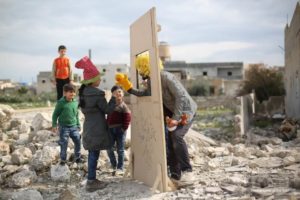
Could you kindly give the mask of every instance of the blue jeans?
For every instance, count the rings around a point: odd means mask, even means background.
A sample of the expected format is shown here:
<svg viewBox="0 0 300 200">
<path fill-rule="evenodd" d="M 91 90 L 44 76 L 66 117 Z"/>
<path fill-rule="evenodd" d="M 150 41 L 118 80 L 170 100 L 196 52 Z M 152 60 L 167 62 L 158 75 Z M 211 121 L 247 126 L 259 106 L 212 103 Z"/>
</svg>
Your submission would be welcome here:
<svg viewBox="0 0 300 200">
<path fill-rule="evenodd" d="M 100 152 L 100 150 L 97 150 L 93 151 L 89 150 L 88 157 L 88 180 L 95 180 L 96 178 L 96 174 L 97 164 Z"/>
<path fill-rule="evenodd" d="M 115 170 L 115 168 L 123 170 L 124 160 L 124 149 L 125 145 L 126 131 L 125 132 L 120 128 L 122 127 L 117 127 L 113 128 L 110 128 L 109 130 L 112 137 L 112 148 L 106 151 L 110 160 L 112 166 Z M 114 147 L 115 143 L 116 143 L 118 157 L 118 161 L 117 163 L 115 155 L 114 151 Z"/>
<path fill-rule="evenodd" d="M 61 148 L 60 155 L 61 160 L 67 161 L 66 160 L 67 156 L 68 140 L 70 136 L 73 141 L 74 145 L 74 151 L 75 159 L 80 158 L 81 154 L 80 155 L 81 145 L 81 139 L 78 127 L 74 126 L 60 126 L 59 129 L 59 137 L 60 135 L 59 143 Z"/>
</svg>

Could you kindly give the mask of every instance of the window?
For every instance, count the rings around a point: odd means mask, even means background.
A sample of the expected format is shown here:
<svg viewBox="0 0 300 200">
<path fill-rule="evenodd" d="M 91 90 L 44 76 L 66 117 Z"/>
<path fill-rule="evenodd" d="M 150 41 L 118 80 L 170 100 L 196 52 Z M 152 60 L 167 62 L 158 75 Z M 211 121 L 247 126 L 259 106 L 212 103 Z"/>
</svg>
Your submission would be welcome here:
<svg viewBox="0 0 300 200">
<path fill-rule="evenodd" d="M 116 71 L 118 72 L 122 72 L 122 69 L 121 68 L 117 68 Z"/>
<path fill-rule="evenodd" d="M 227 74 L 228 76 L 232 76 L 232 72 L 230 71 L 228 71 Z"/>
<path fill-rule="evenodd" d="M 203 76 L 207 76 L 207 72 L 205 71 L 203 71 Z"/>
<path fill-rule="evenodd" d="M 102 79 L 102 82 L 105 83 L 106 81 L 106 79 Z"/>
<path fill-rule="evenodd" d="M 101 71 L 105 73 L 106 71 L 106 69 L 104 69 Z"/>
<path fill-rule="evenodd" d="M 46 80 L 42 80 L 42 83 L 46 83 Z"/>
</svg>

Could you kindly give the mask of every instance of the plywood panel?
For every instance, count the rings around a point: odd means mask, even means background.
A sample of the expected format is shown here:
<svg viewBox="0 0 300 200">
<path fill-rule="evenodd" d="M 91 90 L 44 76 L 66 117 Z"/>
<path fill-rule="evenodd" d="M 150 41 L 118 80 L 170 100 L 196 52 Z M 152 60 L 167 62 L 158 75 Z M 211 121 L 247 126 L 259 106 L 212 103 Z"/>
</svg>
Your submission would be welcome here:
<svg viewBox="0 0 300 200">
<path fill-rule="evenodd" d="M 167 177 L 166 156 L 164 132 L 161 88 L 160 71 L 158 65 L 158 48 L 156 24 L 155 13 L 155 8 L 152 8 L 130 26 L 130 39 L 131 61 L 131 80 L 134 86 L 137 86 L 136 70 L 134 66 L 136 56 L 141 53 L 147 51 L 149 52 L 151 69 L 151 96 L 141 97 L 131 96 L 132 108 L 131 150 L 132 160 L 132 178 L 139 180 L 151 187 L 157 184 L 157 188 L 161 191 L 167 191 Z"/>
</svg>

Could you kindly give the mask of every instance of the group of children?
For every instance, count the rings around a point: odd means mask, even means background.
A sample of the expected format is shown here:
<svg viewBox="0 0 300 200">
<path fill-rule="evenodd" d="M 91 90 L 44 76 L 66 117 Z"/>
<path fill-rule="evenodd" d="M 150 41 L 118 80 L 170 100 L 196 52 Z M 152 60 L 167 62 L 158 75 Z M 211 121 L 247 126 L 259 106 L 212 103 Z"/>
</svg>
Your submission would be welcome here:
<svg viewBox="0 0 300 200">
<path fill-rule="evenodd" d="M 88 172 L 86 189 L 91 192 L 106 187 L 106 183 L 96 179 L 96 171 L 100 150 L 106 150 L 111 163 L 112 169 L 118 174 L 122 174 L 124 166 L 124 152 L 126 132 L 131 120 L 131 115 L 129 110 L 123 99 L 124 94 L 122 88 L 118 86 L 113 86 L 111 90 L 112 96 L 109 102 L 106 100 L 104 91 L 99 89 L 101 78 L 98 70 L 88 57 L 85 57 L 76 62 L 75 67 L 83 70 L 83 79 L 82 84 L 79 90 L 79 101 L 76 100 L 76 89 L 72 82 L 70 62 L 66 55 L 66 46 L 59 46 L 58 50 L 60 57 L 54 60 L 53 67 L 53 81 L 56 85 L 57 91 L 57 102 L 52 117 L 52 130 L 59 133 L 60 157 L 60 164 L 64 166 L 67 162 L 67 156 L 68 140 L 70 136 L 74 143 L 74 150 L 75 162 L 80 163 L 83 161 L 81 155 L 81 145 L 80 124 L 78 114 L 78 108 L 80 108 L 85 117 L 83 125 L 82 140 L 83 147 L 88 151 Z M 114 145 L 116 144 L 118 159 L 116 159 L 114 152 Z"/>
</svg>

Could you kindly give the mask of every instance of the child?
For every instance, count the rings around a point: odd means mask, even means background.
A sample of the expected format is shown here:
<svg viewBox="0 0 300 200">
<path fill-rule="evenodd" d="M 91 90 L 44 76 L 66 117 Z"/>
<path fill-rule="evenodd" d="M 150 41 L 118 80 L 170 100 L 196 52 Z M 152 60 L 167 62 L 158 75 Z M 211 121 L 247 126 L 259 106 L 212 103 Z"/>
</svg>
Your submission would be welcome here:
<svg viewBox="0 0 300 200">
<path fill-rule="evenodd" d="M 105 98 L 105 92 L 97 88 L 99 87 L 100 81 L 100 74 L 96 67 L 93 64 L 87 56 L 75 63 L 76 68 L 84 69 L 83 74 L 84 80 L 81 82 L 83 83 L 79 90 L 79 105 L 85 117 L 83 128 L 83 147 L 88 150 L 88 178 L 86 186 L 86 189 L 89 193 L 99 189 L 103 189 L 107 184 L 103 182 L 96 179 L 96 173 L 97 163 L 99 156 L 100 150 L 106 150 L 111 148 L 111 139 L 108 131 L 108 127 L 106 121 L 105 115 L 113 111 L 116 105 L 116 100 L 114 94 L 108 104 Z"/>
<path fill-rule="evenodd" d="M 63 95 L 63 86 L 68 83 L 70 83 L 73 79 L 71 67 L 69 58 L 66 57 L 66 48 L 64 45 L 60 45 L 58 48 L 59 57 L 55 59 L 53 63 L 52 74 L 52 82 L 56 85 L 57 95 L 57 100 L 59 100 Z"/>
<path fill-rule="evenodd" d="M 82 162 L 81 157 L 80 151 L 81 147 L 80 134 L 79 132 L 80 128 L 80 124 L 78 116 L 78 102 L 74 99 L 75 95 L 75 86 L 69 84 L 63 85 L 64 97 L 60 99 L 57 103 L 54 111 L 52 115 L 52 128 L 53 132 L 57 132 L 57 119 L 59 123 L 59 136 L 60 138 L 59 143 L 61 148 L 60 155 L 60 160 L 61 158 L 60 164 L 65 166 L 67 156 L 67 152 L 68 142 L 69 136 L 73 140 L 75 148 L 74 149 L 75 161 L 78 163 Z"/>
<path fill-rule="evenodd" d="M 117 105 L 113 113 L 109 114 L 107 120 L 109 128 L 110 133 L 112 137 L 113 146 L 116 142 L 117 147 L 118 161 L 117 163 L 115 155 L 113 149 L 114 148 L 112 148 L 107 151 L 113 170 L 117 169 L 116 173 L 119 175 L 123 174 L 124 152 L 125 141 L 126 135 L 126 131 L 130 123 L 131 117 L 130 111 L 127 106 L 123 99 L 124 94 L 122 88 L 119 86 L 113 86 L 111 90 L 112 93 L 116 93 L 116 103 Z"/>
</svg>

